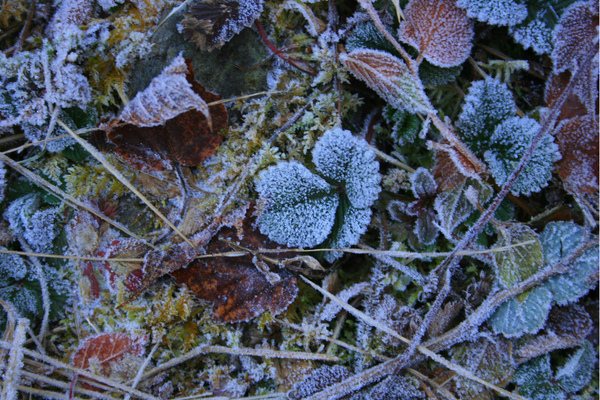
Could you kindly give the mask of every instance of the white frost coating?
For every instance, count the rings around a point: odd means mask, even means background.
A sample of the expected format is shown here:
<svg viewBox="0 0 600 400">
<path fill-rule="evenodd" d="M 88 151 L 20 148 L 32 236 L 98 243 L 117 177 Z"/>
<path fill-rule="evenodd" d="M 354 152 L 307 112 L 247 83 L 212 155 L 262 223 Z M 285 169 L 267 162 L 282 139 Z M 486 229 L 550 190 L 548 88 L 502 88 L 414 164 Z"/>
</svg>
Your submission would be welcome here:
<svg viewBox="0 0 600 400">
<path fill-rule="evenodd" d="M 0 253 L 0 287 L 4 287 L 10 284 L 12 280 L 17 281 L 23 279 L 27 275 L 28 269 L 27 265 L 22 257 L 12 254 Z"/>
<path fill-rule="evenodd" d="M 326 247 L 330 248 L 341 249 L 349 248 L 359 242 L 361 235 L 364 234 L 371 219 L 371 208 L 357 208 L 350 206 L 343 215 L 343 221 L 341 225 L 326 242 Z M 341 252 L 328 252 L 325 257 L 327 261 L 332 262 L 344 254 Z"/>
<path fill-rule="evenodd" d="M 354 297 L 360 294 L 369 286 L 368 282 L 363 282 L 361 283 L 355 284 L 348 288 L 343 290 L 336 295 L 339 299 L 345 302 L 348 302 L 350 298 Z M 319 316 L 319 321 L 331 321 L 342 308 L 337 302 L 329 302 L 323 309 Z"/>
<path fill-rule="evenodd" d="M 220 30 L 219 34 L 215 36 L 214 41 L 216 43 L 223 43 L 227 42 L 243 29 L 252 25 L 262 12 L 263 8 L 263 0 L 239 0 L 238 18 L 230 18 L 226 19 Z"/>
<path fill-rule="evenodd" d="M 528 15 L 526 4 L 519 4 L 512 0 L 457 0 L 457 6 L 467 10 L 467 15 L 471 18 L 494 25 L 502 25 L 511 26 L 522 22 Z"/>
<path fill-rule="evenodd" d="M 21 383 L 20 378 L 23 366 L 23 348 L 26 338 L 27 329 L 29 325 L 29 319 L 19 318 L 17 321 L 17 326 L 15 330 L 7 366 L 2 377 L 3 389 L 0 398 L 4 400 L 10 400 L 17 399 L 18 392 L 16 387 Z"/>
<path fill-rule="evenodd" d="M 268 235 L 271 240 L 292 247 L 313 247 L 323 242 L 330 233 L 334 222 L 335 212 L 339 202 L 339 197 L 331 195 L 332 188 L 325 180 L 311 173 L 306 167 L 295 161 L 280 163 L 261 172 L 256 188 L 261 198 L 266 198 L 268 203 L 267 208 L 257 220 L 261 233 Z"/>
<path fill-rule="evenodd" d="M 419 199 L 434 195 L 436 194 L 437 190 L 437 184 L 433 176 L 429 170 L 420 166 L 410 177 L 411 189 L 414 195 Z"/>
<path fill-rule="evenodd" d="M 187 66 L 184 59 L 180 54 L 158 76 L 154 78 L 145 90 L 137 94 L 135 98 L 126 105 L 120 115 L 121 120 L 135 125 L 147 127 L 161 125 L 166 121 L 190 109 L 196 109 L 202 112 L 206 117 L 210 118 L 208 107 L 205 101 L 193 91 L 191 84 L 186 80 Z"/>
<path fill-rule="evenodd" d="M 338 127 L 327 131 L 317 143 L 313 151 L 313 160 L 318 171 L 327 177 L 345 186 L 346 193 L 353 207 L 361 208 L 370 207 L 378 197 L 381 189 L 379 185 L 381 178 L 378 172 L 379 168 L 379 163 L 375 161 L 375 154 L 364 140 L 355 137 L 348 131 Z"/>
<path fill-rule="evenodd" d="M 484 153 L 484 158 L 490 169 L 491 174 L 499 185 L 503 185 L 513 172 L 515 167 L 531 143 L 534 137 L 540 129 L 540 125 L 534 120 L 530 118 L 512 117 L 497 126 L 490 138 L 495 147 Z M 551 172 L 554 167 L 554 163 L 561 158 L 560 154 L 552 136 L 545 135 L 533 154 L 529 162 L 525 165 L 511 189 L 512 193 L 516 195 L 522 193 L 526 195 L 539 191 L 546 186 L 551 178 Z"/>
<path fill-rule="evenodd" d="M 553 50 L 552 41 L 552 31 L 541 18 L 543 18 L 539 12 L 535 19 L 526 25 L 522 26 L 514 26 L 509 28 L 509 32 L 517 42 L 521 44 L 526 49 L 531 48 L 539 55 L 548 54 Z"/>
</svg>

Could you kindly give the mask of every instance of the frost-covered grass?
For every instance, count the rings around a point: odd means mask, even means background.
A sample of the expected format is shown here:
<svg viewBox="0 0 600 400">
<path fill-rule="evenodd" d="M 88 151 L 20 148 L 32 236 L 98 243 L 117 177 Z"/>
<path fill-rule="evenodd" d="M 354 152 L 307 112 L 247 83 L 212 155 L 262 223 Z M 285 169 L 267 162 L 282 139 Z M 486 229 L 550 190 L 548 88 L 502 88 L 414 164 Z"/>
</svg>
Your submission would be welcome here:
<svg viewBox="0 0 600 400">
<path fill-rule="evenodd" d="M 117 0 L 6 0 L 0 8 L 0 328 L 0 398 L 10 400 L 23 398 L 178 399 L 190 398 L 391 399 L 598 399 L 598 218 L 598 5 L 595 1 L 480 0 L 316 1 L 247 0 L 243 1 Z M 244 92 L 235 92 L 227 82 L 244 82 Z M 222 101 L 207 92 L 239 95 Z"/>
</svg>

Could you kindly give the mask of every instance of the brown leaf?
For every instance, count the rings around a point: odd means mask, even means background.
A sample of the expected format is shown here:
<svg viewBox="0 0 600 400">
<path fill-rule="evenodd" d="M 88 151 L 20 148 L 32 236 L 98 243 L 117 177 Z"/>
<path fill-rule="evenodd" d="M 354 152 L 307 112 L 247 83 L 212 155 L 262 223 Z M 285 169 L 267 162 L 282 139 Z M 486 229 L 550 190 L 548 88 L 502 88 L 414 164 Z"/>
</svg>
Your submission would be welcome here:
<svg viewBox="0 0 600 400">
<path fill-rule="evenodd" d="M 384 51 L 365 49 L 356 49 L 349 53 L 342 53 L 339 60 L 358 78 L 364 81 L 394 108 L 404 109 L 412 113 L 419 112 L 423 113 L 434 112 L 425 93 L 421 80 L 413 75 L 404 61 Z"/>
<path fill-rule="evenodd" d="M 436 151 L 436 153 L 446 153 L 445 157 L 447 157 L 454 165 L 456 171 L 466 177 L 470 177 L 479 180 L 481 175 L 479 174 L 486 172 L 481 170 L 476 166 L 466 157 L 445 141 L 441 143 L 432 141 L 428 141 L 428 146 Z M 458 177 L 452 179 L 457 180 L 460 178 Z"/>
<path fill-rule="evenodd" d="M 227 124 L 227 112 L 223 104 L 208 107 L 207 103 L 219 100 L 220 96 L 208 92 L 198 83 L 194 81 L 190 65 L 186 65 L 183 57 L 178 57 L 158 77 L 154 78 L 148 88 L 136 96 L 125 108 L 118 119 L 110 121 L 106 129 L 108 139 L 117 145 L 115 152 L 121 160 L 136 169 L 147 172 L 171 169 L 174 161 L 186 166 L 194 166 L 213 155 L 223 138 L 217 133 Z M 123 121 L 126 125 L 116 125 Z"/>
<path fill-rule="evenodd" d="M 589 114 L 595 114 L 597 110 L 598 88 L 598 28 L 599 22 L 597 1 L 588 1 L 586 2 L 578 2 L 569 7 L 563 14 L 554 31 L 554 49 L 551 55 L 554 65 L 554 74 L 560 73 L 568 70 L 573 74 L 578 70 L 584 68 L 581 72 L 580 77 L 576 83 L 573 91 L 587 108 Z M 593 57 L 591 62 L 587 63 L 589 57 Z"/>
<path fill-rule="evenodd" d="M 197 2 L 191 7 L 190 12 L 185 14 L 185 18 L 181 22 L 181 32 L 186 40 L 193 42 L 203 51 L 211 51 L 215 49 L 219 49 L 244 28 L 250 26 L 260 15 L 263 9 L 262 0 L 245 0 L 240 2 L 207 0 Z"/>
<path fill-rule="evenodd" d="M 197 259 L 184 268 L 172 273 L 178 283 L 186 285 L 198 298 L 214 303 L 213 319 L 218 322 L 232 322 L 247 321 L 268 310 L 274 315 L 281 313 L 292 303 L 298 292 L 296 278 L 285 268 L 274 268 L 267 262 L 251 255 L 247 255 L 240 257 L 219 257 L 207 259 Z M 218 235 L 206 247 L 207 255 L 235 250 L 222 240 L 234 241 L 245 248 L 252 249 L 277 248 L 277 244 L 253 229 L 250 218 L 246 217 L 239 228 L 230 227 L 222 228 Z"/>
<path fill-rule="evenodd" d="M 442 67 L 449 67 L 461 65 L 470 55 L 474 33 L 472 23 L 468 18 L 465 10 L 457 7 L 454 0 L 411 0 L 406 7 L 405 12 L 406 20 L 401 23 L 399 31 L 399 36 L 401 40 L 414 47 L 432 64 Z"/>
<path fill-rule="evenodd" d="M 459 187 L 466 179 L 465 175 L 462 174 L 450 156 L 447 151 L 435 151 L 435 163 L 432 169 L 433 175 L 438 186 L 438 191 L 447 191 Z"/>
<path fill-rule="evenodd" d="M 571 305 L 567 306 L 557 306 L 553 307 L 549 315 L 548 320 L 543 333 L 533 336 L 519 343 L 519 346 L 515 352 L 519 358 L 518 362 L 523 363 L 530 359 L 550 352 L 554 350 L 573 347 L 581 345 L 592 328 L 593 324 L 589 314 L 580 305 Z"/>
<path fill-rule="evenodd" d="M 86 338 L 80 345 L 73 355 L 72 360 L 73 365 L 78 368 L 90 370 L 108 377 L 117 372 L 117 368 L 113 368 L 115 364 L 122 360 L 127 354 L 135 356 L 142 356 L 144 352 L 144 347 L 148 340 L 148 336 L 141 336 L 135 337 L 126 335 L 122 333 L 108 333 Z M 83 386 L 92 390 L 99 390 L 98 388 L 84 383 Z M 100 370 L 92 370 L 91 365 Z"/>
<path fill-rule="evenodd" d="M 548 107 L 553 107 L 555 103 L 569 83 L 571 74 L 567 71 L 557 74 L 551 74 L 546 82 L 545 95 L 545 102 Z M 586 114 L 587 110 L 577 95 L 571 93 L 567 98 L 561 109 L 560 119 L 566 119 Z"/>
<path fill-rule="evenodd" d="M 599 151 L 598 140 L 599 142 L 598 126 L 594 118 L 588 115 L 571 118 L 561 122 L 558 126 L 555 132 L 556 141 L 559 147 L 562 159 L 557 162 L 557 172 L 563 181 L 567 189 L 573 192 L 580 193 L 598 193 L 599 169 L 598 171 L 599 159 L 598 155 Z"/>
</svg>

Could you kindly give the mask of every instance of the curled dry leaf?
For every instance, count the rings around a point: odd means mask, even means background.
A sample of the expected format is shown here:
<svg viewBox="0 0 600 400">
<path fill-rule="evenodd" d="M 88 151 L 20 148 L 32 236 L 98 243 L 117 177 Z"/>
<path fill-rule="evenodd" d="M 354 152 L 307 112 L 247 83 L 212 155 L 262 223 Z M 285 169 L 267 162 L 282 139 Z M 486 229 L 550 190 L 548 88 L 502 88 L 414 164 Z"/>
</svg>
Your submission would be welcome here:
<svg viewBox="0 0 600 400">
<path fill-rule="evenodd" d="M 236 34 L 240 32 L 243 28 L 248 27 L 260 16 L 263 8 L 263 0 L 226 1 L 208 0 L 206 1 L 199 1 L 195 3 L 182 21 L 179 28 L 185 39 L 194 43 L 203 51 L 211 51 L 215 49 L 220 49 L 226 43 Z"/>
<path fill-rule="evenodd" d="M 469 56 L 471 51 L 474 32 L 472 24 L 467 15 L 466 11 L 457 7 L 454 0 L 411 0 L 405 10 L 406 20 L 401 23 L 399 31 L 399 36 L 401 40 L 417 49 L 431 64 L 441 67 L 451 67 L 461 65 Z"/>
<path fill-rule="evenodd" d="M 217 133 L 227 124 L 227 112 L 223 104 L 208 107 L 207 103 L 220 100 L 220 96 L 208 92 L 198 83 L 194 81 L 190 66 L 180 55 L 159 76 L 153 79 L 148 88 L 138 94 L 125 108 L 119 118 L 108 123 L 107 130 L 107 138 L 117 146 L 114 151 L 121 160 L 136 169 L 147 172 L 171 169 L 174 161 L 186 166 L 194 166 L 211 156 L 222 141 L 222 136 Z M 126 125 L 116 125 L 123 121 Z"/>
<path fill-rule="evenodd" d="M 368 49 L 356 49 L 349 53 L 340 54 L 340 61 L 358 78 L 364 81 L 394 108 L 407 110 L 412 113 L 427 113 L 434 111 L 424 91 L 422 83 L 418 77 L 413 76 L 405 62 L 384 51 Z"/>
<path fill-rule="evenodd" d="M 131 336 L 121 333 L 108 333 L 86 338 L 74 353 L 72 358 L 72 362 L 75 367 L 90 371 L 108 377 L 114 378 L 114 375 L 122 375 L 127 369 L 117 365 L 121 361 L 128 355 L 130 356 L 139 357 L 143 355 L 145 346 L 148 340 L 148 336 Z M 83 386 L 88 389 L 100 391 L 97 387 L 84 383 Z M 136 373 L 136 369 L 131 370 L 132 375 Z M 121 378 L 130 378 L 133 376 L 125 376 Z"/>
<path fill-rule="evenodd" d="M 261 257 L 249 254 L 241 257 L 219 257 L 195 260 L 186 267 L 172 273 L 178 283 L 186 285 L 198 298 L 214 303 L 213 320 L 220 322 L 234 322 L 247 321 L 267 310 L 274 316 L 287 309 L 296 297 L 298 291 L 296 279 L 291 272 L 284 268 L 274 268 L 272 263 L 267 260 L 256 260 Z M 243 221 L 243 225 L 237 229 L 224 227 L 205 248 L 208 255 L 232 251 L 240 247 L 251 249 L 277 248 L 277 244 L 253 229 L 250 218 L 246 217 Z M 229 241 L 239 243 L 233 250 L 226 242 Z M 276 275 L 277 281 L 272 280 L 270 275 Z M 271 271 L 263 271 L 266 264 Z M 250 209 L 246 215 L 252 214 Z M 274 257 L 271 253 L 268 258 Z"/>
</svg>

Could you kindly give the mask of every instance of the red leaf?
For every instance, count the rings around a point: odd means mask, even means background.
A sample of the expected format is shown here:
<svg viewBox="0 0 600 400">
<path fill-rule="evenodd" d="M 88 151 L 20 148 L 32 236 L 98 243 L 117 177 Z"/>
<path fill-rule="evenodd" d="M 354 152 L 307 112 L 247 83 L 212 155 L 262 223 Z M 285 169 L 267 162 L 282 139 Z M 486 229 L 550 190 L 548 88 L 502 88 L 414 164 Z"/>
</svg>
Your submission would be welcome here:
<svg viewBox="0 0 600 400">
<path fill-rule="evenodd" d="M 148 340 L 147 336 L 131 337 L 121 333 L 108 333 L 86 338 L 80 345 L 73 355 L 72 358 L 73 365 L 78 368 L 90 370 L 90 363 L 100 366 L 100 373 L 109 378 L 113 372 L 114 363 L 118 363 L 127 353 L 136 356 L 142 356 L 144 352 L 144 347 Z M 83 386 L 92 390 L 101 390 L 93 386 L 84 383 Z"/>
<path fill-rule="evenodd" d="M 449 67 L 461 65 L 470 55 L 474 33 L 472 23 L 468 18 L 465 10 L 457 7 L 454 0 L 410 0 L 405 10 L 407 20 L 402 22 L 400 26 L 399 35 L 401 40 L 414 47 L 432 64 L 442 67 Z"/>
<path fill-rule="evenodd" d="M 256 266 L 262 261 L 248 255 L 241 257 L 220 257 L 203 260 L 195 260 L 186 267 L 172 273 L 179 284 L 184 284 L 195 293 L 196 297 L 214 303 L 213 319 L 218 322 L 236 322 L 249 320 L 268 310 L 274 315 L 281 313 L 292 303 L 296 296 L 298 291 L 296 279 L 291 272 L 284 268 L 272 268 L 268 276 Z M 240 230 L 226 227 L 219 232 L 219 238 L 237 242 L 240 237 L 239 245 L 249 249 L 276 248 L 277 244 L 272 242 L 268 238 L 252 228 L 250 220 L 247 216 Z M 222 241 L 216 238 L 206 246 L 206 253 L 211 254 L 232 251 L 232 248 Z M 269 282 L 273 275 L 280 280 L 276 282 Z"/>
<path fill-rule="evenodd" d="M 163 73 L 153 80 L 148 88 L 136 96 L 126 107 L 119 118 L 110 122 L 106 128 L 108 139 L 117 145 L 115 152 L 121 160 L 136 169 L 147 172 L 171 169 L 174 161 L 186 166 L 196 165 L 213 155 L 223 138 L 217 133 L 227 124 L 227 112 L 223 104 L 208 107 L 206 103 L 217 101 L 221 97 L 206 91 L 198 82 L 194 82 L 190 64 L 186 67 L 182 57 L 178 57 Z M 121 122 L 128 122 L 124 125 L 117 125 Z"/>
</svg>

